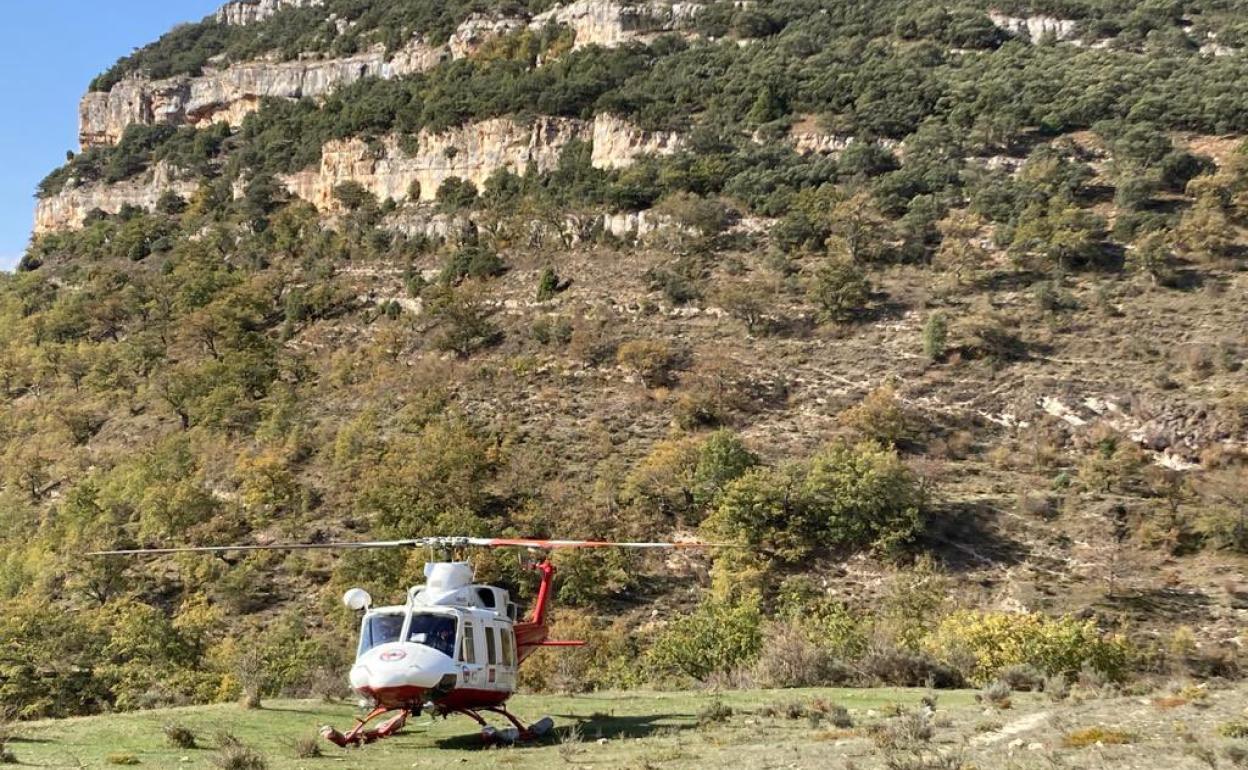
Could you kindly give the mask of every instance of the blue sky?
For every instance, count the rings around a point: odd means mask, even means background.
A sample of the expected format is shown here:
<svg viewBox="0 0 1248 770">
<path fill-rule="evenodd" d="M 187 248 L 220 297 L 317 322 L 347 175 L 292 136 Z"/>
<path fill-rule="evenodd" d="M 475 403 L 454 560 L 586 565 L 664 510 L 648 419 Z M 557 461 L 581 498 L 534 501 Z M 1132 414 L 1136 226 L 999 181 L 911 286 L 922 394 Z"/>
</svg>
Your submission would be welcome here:
<svg viewBox="0 0 1248 770">
<path fill-rule="evenodd" d="M 64 162 L 66 150 L 77 149 L 77 103 L 92 78 L 134 48 L 153 40 L 179 22 L 199 20 L 213 11 L 223 0 L 17 0 L 3 4 L 6 32 L 0 50 L 0 270 L 11 270 L 26 248 L 32 224 L 35 186 L 46 174 Z"/>
</svg>

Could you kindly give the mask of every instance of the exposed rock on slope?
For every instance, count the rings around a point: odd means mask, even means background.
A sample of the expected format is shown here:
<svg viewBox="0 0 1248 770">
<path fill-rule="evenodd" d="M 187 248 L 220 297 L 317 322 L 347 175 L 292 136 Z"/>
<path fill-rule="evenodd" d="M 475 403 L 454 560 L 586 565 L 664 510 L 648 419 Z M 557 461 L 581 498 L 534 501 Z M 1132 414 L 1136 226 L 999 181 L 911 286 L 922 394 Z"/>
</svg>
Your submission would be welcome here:
<svg viewBox="0 0 1248 770">
<path fill-rule="evenodd" d="M 605 169 L 625 168 L 640 156 L 670 154 L 680 148 L 683 140 L 678 133 L 645 131 L 617 117 L 603 114 L 590 121 L 545 116 L 526 124 L 504 117 L 474 123 L 439 133 L 421 132 L 412 146 L 397 136 L 388 137 L 378 146 L 359 139 L 332 141 L 323 147 L 321 165 L 283 178 L 290 192 L 324 210 L 334 209 L 334 188 L 347 181 L 357 182 L 382 200 L 406 201 L 417 188 L 421 200 L 433 200 L 441 183 L 453 176 L 468 180 L 480 188 L 494 172 L 505 168 L 522 175 L 531 166 L 542 172 L 553 169 L 566 146 L 574 140 L 592 143 L 592 165 Z M 185 197 L 195 190 L 197 183 L 176 180 L 173 170 L 163 164 L 145 177 L 113 185 L 97 183 L 67 189 L 37 202 L 35 230 L 37 234 L 80 227 L 93 209 L 115 213 L 126 205 L 151 209 L 163 193 L 172 191 Z"/>
<path fill-rule="evenodd" d="M 79 138 L 83 148 L 115 144 L 129 125 L 201 125 L 224 121 L 236 126 L 267 97 L 288 99 L 319 98 L 366 77 L 389 79 L 425 72 L 445 60 L 472 56 L 486 41 L 527 27 L 540 28 L 552 23 L 570 26 L 574 31 L 577 48 L 592 44 L 615 46 L 642 37 L 677 28 L 691 20 L 701 6 L 694 4 L 656 2 L 634 6 L 607 0 L 581 0 L 570 5 L 557 7 L 530 20 L 512 16 L 492 17 L 473 15 L 462 24 L 445 45 L 433 46 L 419 37 L 391 56 L 381 46 L 364 53 L 340 59 L 308 59 L 290 62 L 258 61 L 239 63 L 195 77 L 183 76 L 160 80 L 131 77 L 116 84 L 110 91 L 86 93 L 80 104 Z M 319 5 L 319 0 L 264 0 L 228 4 L 217 14 L 222 23 L 239 24 L 256 23 L 286 6 Z"/>
<path fill-rule="evenodd" d="M 36 209 L 34 231 L 36 235 L 59 230 L 81 227 L 91 211 L 98 210 L 114 215 L 127 205 L 152 210 L 163 194 L 170 192 L 187 198 L 200 186 L 197 180 L 177 180 L 174 170 L 162 162 L 154 167 L 148 174 L 113 185 L 93 184 L 75 188 L 70 186 L 60 194 L 39 200 Z"/>
<path fill-rule="evenodd" d="M 1069 19 L 1062 19 L 1045 15 L 1036 15 L 1025 17 L 1013 17 L 997 12 L 991 12 L 989 16 L 994 25 L 1013 34 L 1020 35 L 1025 33 L 1032 42 L 1038 42 L 1047 35 L 1052 35 L 1054 39 L 1062 41 L 1074 38 L 1077 26 L 1077 21 Z"/>
<path fill-rule="evenodd" d="M 217 13 L 216 18 L 219 23 L 230 25 L 244 26 L 266 20 L 281 10 L 288 8 L 310 7 L 322 5 L 324 0 L 234 0 L 225 4 Z"/>
<path fill-rule="evenodd" d="M 538 27 L 551 23 L 569 26 L 575 31 L 575 47 L 579 48 L 594 44 L 606 47 L 619 45 L 645 35 L 673 30 L 689 23 L 703 6 L 695 3 L 675 3 L 653 2 L 627 6 L 614 0 L 579 0 L 568 5 L 557 7 L 535 17 L 532 24 Z"/>
<path fill-rule="evenodd" d="M 284 180 L 291 193 L 323 209 L 334 209 L 333 189 L 347 180 L 361 184 L 380 200 L 406 201 L 418 189 L 420 201 L 434 201 L 439 186 L 450 177 L 464 178 L 480 188 L 491 175 L 504 168 L 520 175 L 531 167 L 542 173 L 555 168 L 565 147 L 572 141 L 593 142 L 592 161 L 595 168 L 622 168 L 644 154 L 669 154 L 680 146 L 680 137 L 673 133 L 643 131 L 615 116 L 601 115 L 591 122 L 564 118 L 542 117 L 527 125 L 507 118 L 487 120 L 436 134 L 422 131 L 413 147 L 404 148 L 399 136 L 388 137 L 378 149 L 359 139 L 329 142 L 323 150 L 321 166 L 288 176 Z"/>
<path fill-rule="evenodd" d="M 137 78 L 123 80 L 107 92 L 89 92 L 80 104 L 80 142 L 86 147 L 116 143 L 129 125 L 158 125 L 162 124 L 199 126 L 222 121 L 237 125 L 267 97 L 292 99 L 320 97 L 366 77 L 394 78 L 426 71 L 444 59 L 446 50 L 415 40 L 389 59 L 381 49 L 341 59 L 282 62 L 252 62 L 233 66 L 195 78 L 179 77 L 155 81 Z"/>
</svg>

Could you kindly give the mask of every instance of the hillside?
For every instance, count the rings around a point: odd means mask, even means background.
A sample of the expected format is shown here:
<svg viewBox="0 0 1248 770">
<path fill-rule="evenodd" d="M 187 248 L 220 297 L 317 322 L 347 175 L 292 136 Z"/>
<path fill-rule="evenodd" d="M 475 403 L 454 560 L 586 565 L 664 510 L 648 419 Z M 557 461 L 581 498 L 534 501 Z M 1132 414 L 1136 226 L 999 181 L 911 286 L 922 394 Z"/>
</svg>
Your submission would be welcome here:
<svg viewBox="0 0 1248 770">
<path fill-rule="evenodd" d="M 17 274 L 0 276 L 0 701 L 22 719 L 337 691 L 355 622 L 336 600 L 352 584 L 389 597 L 417 579 L 425 554 L 258 554 L 242 558 L 84 559 L 101 548 L 465 534 L 645 539 L 702 536 L 750 546 L 703 557 L 570 556 L 561 558 L 559 633 L 593 643 L 527 672 L 535 690 L 686 684 L 980 686 L 1003 675 L 1036 688 L 1047 678 L 1237 677 L 1244 662 L 1248 552 L 1248 272 L 1248 99 L 1242 3 L 974 2 L 579 2 L 237 1 L 125 58 L 91 84 L 79 108 L 82 150 L 40 184 L 33 240 Z M 527 595 L 534 581 L 511 554 L 476 555 L 479 575 Z"/>
</svg>

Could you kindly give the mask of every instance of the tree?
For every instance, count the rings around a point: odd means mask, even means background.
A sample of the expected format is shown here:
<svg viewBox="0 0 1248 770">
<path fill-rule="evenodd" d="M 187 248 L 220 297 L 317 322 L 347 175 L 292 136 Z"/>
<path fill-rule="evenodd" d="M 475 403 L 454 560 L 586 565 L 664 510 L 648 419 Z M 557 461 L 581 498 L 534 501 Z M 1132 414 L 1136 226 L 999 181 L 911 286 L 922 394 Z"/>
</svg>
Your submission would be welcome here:
<svg viewBox="0 0 1248 770">
<path fill-rule="evenodd" d="M 864 309 L 870 299 L 871 287 L 863 269 L 848 258 L 831 257 L 826 259 L 815 275 L 810 290 L 811 297 L 818 307 L 822 318 L 829 321 L 844 322 L 850 321 Z"/>
<path fill-rule="evenodd" d="M 887 253 L 891 234 L 888 222 L 869 192 L 860 191 L 840 201 L 825 213 L 828 233 L 827 240 L 828 250 L 835 255 L 842 255 L 857 263 L 880 261 Z"/>
<path fill-rule="evenodd" d="M 427 312 L 438 326 L 439 330 L 434 343 L 438 349 L 454 353 L 461 358 L 468 358 L 474 351 L 496 344 L 502 337 L 501 331 L 491 320 L 494 310 L 487 303 L 476 286 L 468 285 L 459 288 L 448 286 L 440 287 L 430 298 Z"/>
<path fill-rule="evenodd" d="M 1174 258 L 1169 236 L 1164 231 L 1156 230 L 1147 233 L 1129 248 L 1126 259 L 1126 265 L 1129 270 L 1148 276 L 1153 284 L 1165 283 L 1173 277 L 1174 269 Z"/>
<path fill-rule="evenodd" d="M 951 272 L 956 283 L 961 284 L 965 277 L 973 277 L 987 262 L 989 254 L 982 242 L 981 233 L 986 224 L 983 219 L 974 213 L 966 211 L 955 211 L 948 214 L 937 226 L 941 235 L 940 246 L 933 259 L 933 263 L 937 268 Z"/>
<path fill-rule="evenodd" d="M 947 351 L 948 333 L 948 322 L 944 313 L 938 311 L 931 314 L 925 323 L 923 331 L 923 345 L 924 353 L 930 361 L 939 361 L 943 359 Z"/>
<path fill-rule="evenodd" d="M 1103 239 L 1105 225 L 1103 219 L 1062 197 L 1054 197 L 1045 202 L 1031 205 L 1024 211 L 1014 232 L 1009 252 L 1024 266 L 1046 269 L 1051 268 L 1070 269 L 1083 262 L 1096 257 Z"/>
<path fill-rule="evenodd" d="M 752 277 L 745 280 L 733 282 L 719 289 L 716 294 L 717 303 L 733 317 L 744 323 L 749 334 L 769 331 L 781 290 L 779 283 L 764 277 Z"/>
<path fill-rule="evenodd" d="M 334 199 L 349 211 L 353 212 L 368 208 L 376 208 L 377 204 L 376 196 L 364 187 L 361 183 L 354 181 L 345 181 L 334 187 L 333 192 Z"/>
<path fill-rule="evenodd" d="M 436 198 L 440 210 L 446 213 L 455 213 L 472 206 L 476 202 L 478 195 L 477 187 L 471 182 L 455 176 L 450 176 L 440 184 L 436 193 Z"/>
<path fill-rule="evenodd" d="M 1173 234 L 1173 245 L 1181 255 L 1203 262 L 1214 262 L 1228 258 L 1233 252 L 1235 241 L 1235 230 L 1217 198 L 1212 195 L 1201 195 L 1194 204 L 1183 216 Z"/>
</svg>

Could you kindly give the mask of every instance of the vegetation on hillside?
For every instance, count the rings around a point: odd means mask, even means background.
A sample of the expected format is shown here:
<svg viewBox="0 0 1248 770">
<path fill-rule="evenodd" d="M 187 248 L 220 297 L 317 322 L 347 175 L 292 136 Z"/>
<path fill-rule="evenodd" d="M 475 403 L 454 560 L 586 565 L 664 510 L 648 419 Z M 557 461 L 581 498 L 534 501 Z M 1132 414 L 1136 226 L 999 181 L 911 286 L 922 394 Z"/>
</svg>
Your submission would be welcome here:
<svg viewBox="0 0 1248 770">
<path fill-rule="evenodd" d="M 1149 559 L 1241 564 L 1248 547 L 1242 444 L 1246 427 L 1242 290 L 1248 151 L 1197 133 L 1244 132 L 1243 56 L 1204 57 L 1191 49 L 1210 22 L 1231 42 L 1234 27 L 1222 4 L 1059 4 L 1094 36 L 1114 35 L 1107 49 L 1005 39 L 978 10 L 789 2 L 739 10 L 716 3 L 698 18 L 705 35 L 751 38 L 746 46 L 663 37 L 650 44 L 564 53 L 536 68 L 538 54 L 565 43 L 556 32 L 405 80 L 355 83 L 322 103 L 268 102 L 236 131 L 132 127 L 117 147 L 86 152 L 43 183 L 49 195 L 72 179 L 118 182 L 164 160 L 201 184 L 189 200 L 167 194 L 152 211 L 93 212 L 83 229 L 38 237 L 15 275 L 0 275 L 0 700 L 26 718 L 339 689 L 353 620 L 335 601 L 352 584 L 384 597 L 413 581 L 424 553 L 256 554 L 231 559 L 84 560 L 83 552 L 115 547 L 454 534 L 646 539 L 688 532 L 749 545 L 683 565 L 612 553 L 561 556 L 561 631 L 594 644 L 529 668 L 529 684 L 545 688 L 604 687 L 737 677 L 784 687 L 828 682 L 977 685 L 1026 663 L 1041 677 L 1236 674 L 1241 663 L 1228 645 L 1192 643 L 1189 615 L 1138 610 L 1174 600 Z M 605 111 L 689 134 L 682 151 L 609 172 L 592 168 L 588 145 L 571 144 L 555 169 L 443 183 L 433 209 L 456 224 L 443 236 L 400 234 L 403 217 L 416 212 L 347 182 L 333 190 L 342 211 L 330 220 L 288 195 L 275 176 L 313 164 L 327 139 L 436 130 L 496 114 L 589 116 Z M 321 50 L 289 10 L 273 22 L 239 30 L 187 27 L 126 65 L 169 75 L 293 22 L 281 48 Z M 1014 417 L 1108 369 L 1139 409 L 1101 421 Z M 432 17 L 387 17 L 431 4 L 331 2 L 332 7 L 386 29 L 444 31 L 470 7 L 443 3 Z M 602 232 L 603 211 L 647 209 L 668 224 L 635 243 Z M 824 131 L 858 138 L 836 156 L 798 154 L 782 138 L 812 120 Z M 1126 420 L 1159 404 L 1182 412 L 1181 437 L 1140 438 Z M 481 554 L 477 574 L 527 596 L 534 578 L 502 554 Z M 1063 583 L 1003 598 L 1002 574 L 1023 564 Z M 1153 461 L 1174 447 L 1196 468 L 1176 472 Z M 1008 614 L 972 606 L 983 601 L 1028 610 Z M 949 573 L 980 569 L 980 586 Z M 1008 520 L 1027 532 L 1001 537 Z"/>
</svg>

